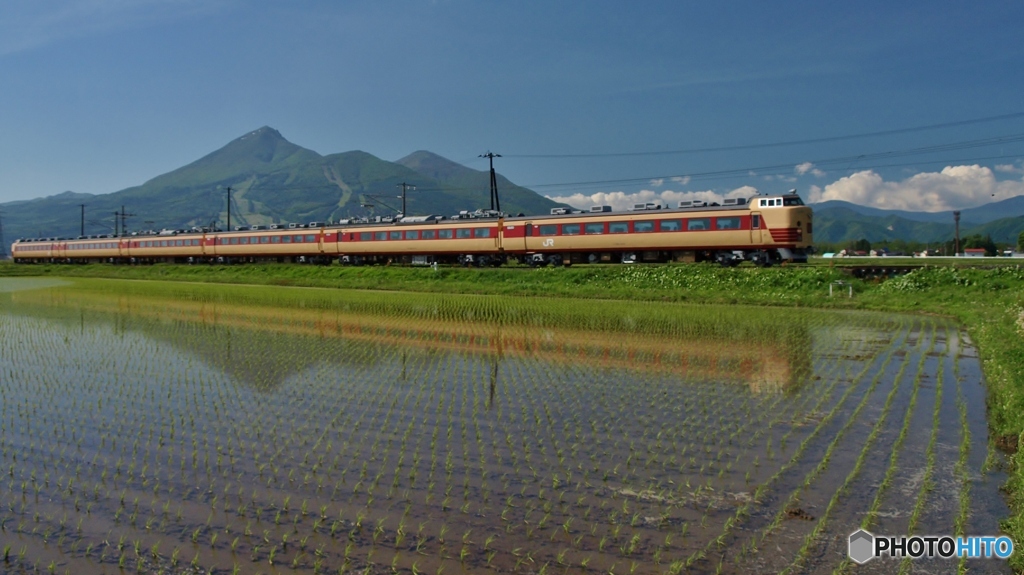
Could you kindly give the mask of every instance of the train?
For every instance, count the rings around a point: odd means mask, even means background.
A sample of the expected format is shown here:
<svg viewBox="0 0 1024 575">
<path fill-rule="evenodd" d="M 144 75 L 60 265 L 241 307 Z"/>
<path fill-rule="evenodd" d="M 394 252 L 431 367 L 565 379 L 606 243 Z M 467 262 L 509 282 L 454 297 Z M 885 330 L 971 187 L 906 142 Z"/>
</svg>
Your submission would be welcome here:
<svg viewBox="0 0 1024 575">
<path fill-rule="evenodd" d="M 729 267 L 747 261 L 762 267 L 785 262 L 805 262 L 812 251 L 812 211 L 793 190 L 787 194 L 725 199 L 721 202 L 684 201 L 669 209 L 656 204 L 636 204 L 626 211 L 613 211 L 607 206 L 596 206 L 586 211 L 555 207 L 550 214 L 535 216 L 512 216 L 492 211 L 464 212 L 448 217 L 438 215 L 344 220 L 340 222 L 241 226 L 228 231 L 200 228 L 67 238 L 18 239 L 10 248 L 15 263 L 84 263 L 99 262 L 137 264 L 167 262 L 197 264 L 201 263 L 292 262 L 353 265 L 381 264 L 499 266 L 512 260 L 532 266 L 566 266 L 578 263 L 713 262 Z"/>
</svg>

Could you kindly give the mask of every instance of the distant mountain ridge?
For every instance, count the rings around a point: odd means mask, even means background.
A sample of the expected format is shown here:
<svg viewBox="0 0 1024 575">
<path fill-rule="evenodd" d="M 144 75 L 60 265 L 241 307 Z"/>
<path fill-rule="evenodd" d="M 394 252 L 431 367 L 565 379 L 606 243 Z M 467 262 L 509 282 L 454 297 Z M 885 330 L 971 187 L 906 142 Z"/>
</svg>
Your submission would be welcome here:
<svg viewBox="0 0 1024 575">
<path fill-rule="evenodd" d="M 951 222 L 953 217 L 952 210 L 937 212 L 924 212 L 897 210 L 888 210 L 859 205 L 849 202 L 837 200 L 831 200 L 810 205 L 818 212 L 839 208 L 850 210 L 861 215 L 878 216 L 884 217 L 895 216 L 914 221 L 925 222 Z M 1024 196 L 1016 196 L 1007 199 L 961 210 L 961 223 L 976 225 L 985 224 L 1003 218 L 1024 215 Z"/>
<path fill-rule="evenodd" d="M 885 240 L 904 240 L 930 243 L 950 240 L 955 234 L 955 225 L 952 211 L 934 212 L 918 212 L 898 210 L 887 210 L 859 205 L 843 201 L 827 201 L 810 205 L 814 210 L 815 229 L 814 237 L 816 242 L 838 243 L 864 239 L 874 242 Z M 962 238 L 973 234 L 990 235 L 994 241 L 1015 244 L 1021 231 L 1024 231 L 1024 196 L 1017 196 L 989 204 L 961 210 L 960 232 Z"/>
<path fill-rule="evenodd" d="M 128 230 L 178 228 L 219 223 L 223 228 L 227 219 L 226 197 L 228 187 L 232 190 L 231 222 L 233 226 L 285 222 L 335 221 L 350 216 L 392 213 L 401 207 L 399 183 L 405 182 L 417 188 L 406 197 L 408 215 L 449 214 L 489 207 L 489 172 L 474 170 L 427 151 L 418 151 L 394 163 L 360 151 L 322 155 L 288 141 L 275 129 L 265 126 L 240 137 L 189 164 L 153 178 L 140 185 L 112 193 L 95 195 L 65 192 L 51 196 L 1 205 L 6 240 L 22 237 L 78 236 L 80 232 L 80 204 L 86 204 L 86 235 L 110 233 L 113 229 L 113 213 L 124 206 L 133 216 L 128 219 Z M 545 214 L 560 204 L 498 176 L 500 203 L 505 213 Z"/>
</svg>

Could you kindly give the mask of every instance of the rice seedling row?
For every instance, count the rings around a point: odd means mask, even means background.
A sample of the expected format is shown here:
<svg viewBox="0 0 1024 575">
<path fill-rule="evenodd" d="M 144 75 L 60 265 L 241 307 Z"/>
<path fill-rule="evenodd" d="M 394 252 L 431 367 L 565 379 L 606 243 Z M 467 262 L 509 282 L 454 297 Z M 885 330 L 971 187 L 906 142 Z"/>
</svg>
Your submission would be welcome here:
<svg viewBox="0 0 1024 575">
<path fill-rule="evenodd" d="M 755 559 L 792 501 L 839 472 L 850 489 L 861 483 L 846 451 L 862 456 L 881 432 L 861 432 L 864 406 L 878 404 L 876 388 L 909 389 L 890 363 L 909 346 L 926 346 L 905 318 L 850 314 L 758 312 L 666 306 L 656 311 L 615 304 L 601 313 L 524 299 L 337 295 L 201 288 L 194 292 L 133 285 L 111 291 L 106 283 L 19 293 L 0 303 L 0 470 L 7 472 L 0 485 L 0 540 L 11 548 L 8 565 L 80 573 L 197 569 L 216 572 L 465 572 L 662 573 L 741 569 Z M 833 512 L 814 525 L 818 534 L 847 515 Z M 803 558 L 798 545 L 784 543 L 792 557 Z M 919 511 L 916 526 L 928 523 L 929 515 Z M 829 492 L 842 508 L 842 489 Z"/>
</svg>

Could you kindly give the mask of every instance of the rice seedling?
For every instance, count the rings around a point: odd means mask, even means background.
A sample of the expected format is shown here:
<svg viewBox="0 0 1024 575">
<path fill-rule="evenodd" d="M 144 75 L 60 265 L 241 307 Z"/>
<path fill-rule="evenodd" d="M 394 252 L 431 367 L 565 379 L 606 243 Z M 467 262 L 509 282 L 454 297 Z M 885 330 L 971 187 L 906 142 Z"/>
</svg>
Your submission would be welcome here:
<svg viewBox="0 0 1024 575">
<path fill-rule="evenodd" d="M 0 373 L 11 373 L 0 382 L 0 464 L 5 474 L 5 528 L 27 533 L 96 568 L 140 555 L 176 565 L 191 544 L 194 567 L 240 569 L 239 556 L 258 564 L 320 572 L 390 570 L 401 572 L 506 570 L 675 572 L 707 561 L 707 571 L 734 562 L 727 551 L 738 533 L 785 510 L 763 507 L 790 494 L 801 480 L 819 481 L 807 459 L 823 453 L 832 466 L 846 444 L 835 436 L 848 420 L 862 420 L 860 406 L 874 379 L 894 377 L 885 360 L 906 345 L 898 317 L 661 306 L 657 312 L 616 304 L 597 312 L 523 299 L 315 293 L 307 297 L 241 289 L 170 290 L 157 286 L 130 286 L 121 291 L 82 286 L 19 296 L 18 307 L 0 308 Z M 32 350 L 62 350 L 55 363 L 32 358 Z M 133 553 L 102 546 L 123 536 Z M 754 543 L 742 543 L 744 557 L 757 554 Z M 87 551 L 72 553 L 72 538 Z M 60 539 L 77 522 L 76 536 Z"/>
</svg>

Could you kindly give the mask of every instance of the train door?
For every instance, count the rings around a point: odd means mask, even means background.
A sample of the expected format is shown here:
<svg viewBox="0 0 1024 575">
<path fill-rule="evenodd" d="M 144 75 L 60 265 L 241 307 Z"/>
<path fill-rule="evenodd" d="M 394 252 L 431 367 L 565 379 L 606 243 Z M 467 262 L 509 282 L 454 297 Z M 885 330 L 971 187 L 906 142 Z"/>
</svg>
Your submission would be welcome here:
<svg viewBox="0 0 1024 575">
<path fill-rule="evenodd" d="M 751 220 L 750 241 L 752 245 L 760 245 L 762 242 L 762 231 L 764 227 L 764 223 L 760 213 L 758 212 L 752 212 L 750 215 Z"/>
</svg>

